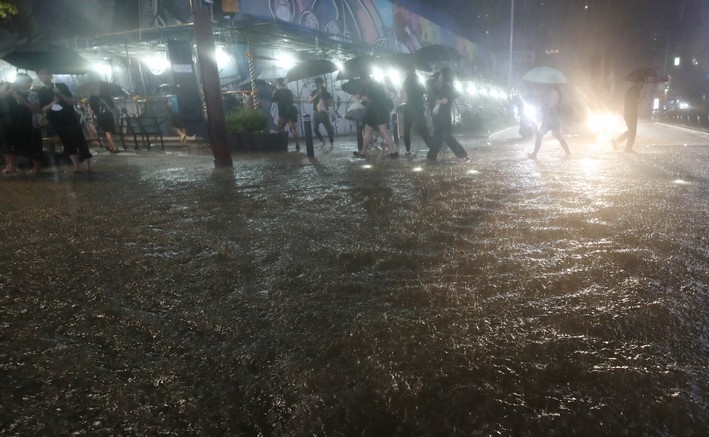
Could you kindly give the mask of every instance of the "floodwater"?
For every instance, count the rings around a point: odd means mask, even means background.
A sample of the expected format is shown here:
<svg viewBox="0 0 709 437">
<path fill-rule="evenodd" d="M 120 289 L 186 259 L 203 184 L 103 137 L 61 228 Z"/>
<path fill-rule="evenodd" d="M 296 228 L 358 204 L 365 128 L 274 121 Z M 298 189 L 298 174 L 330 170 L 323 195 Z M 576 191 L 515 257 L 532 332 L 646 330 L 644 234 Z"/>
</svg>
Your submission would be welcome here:
<svg viewBox="0 0 709 437">
<path fill-rule="evenodd" d="M 636 154 L 624 154 L 581 134 L 568 138 L 574 157 L 563 160 L 561 148 L 550 138 L 535 161 L 525 158 L 531 146 L 505 137 L 462 141 L 473 162 L 459 165 L 449 155 L 433 166 L 422 159 L 349 159 L 355 142 L 341 140 L 336 151 L 310 162 L 302 153 L 235 157 L 234 169 L 214 169 L 211 155 L 187 150 L 96 155 L 93 174 L 69 175 L 66 168 L 47 169 L 36 179 L 20 176 L 1 179 L 0 328 L 0 435 L 262 435 L 266 436 L 397 435 L 704 435 L 709 426 L 709 238 L 709 137 L 664 127 L 642 126 Z"/>
</svg>

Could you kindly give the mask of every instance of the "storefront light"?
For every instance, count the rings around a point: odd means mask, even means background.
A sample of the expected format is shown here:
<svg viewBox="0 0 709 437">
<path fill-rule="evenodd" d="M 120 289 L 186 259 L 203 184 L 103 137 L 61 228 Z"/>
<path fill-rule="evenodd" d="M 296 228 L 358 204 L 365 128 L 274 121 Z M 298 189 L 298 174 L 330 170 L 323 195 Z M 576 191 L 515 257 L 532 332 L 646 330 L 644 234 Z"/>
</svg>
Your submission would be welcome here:
<svg viewBox="0 0 709 437">
<path fill-rule="evenodd" d="M 150 56 L 146 56 L 143 60 L 153 75 L 163 75 L 169 64 L 165 52 L 159 52 Z"/>
<path fill-rule="evenodd" d="M 278 52 L 275 56 L 277 60 L 276 63 L 279 68 L 288 70 L 296 65 L 295 57 L 291 53 L 285 52 Z"/>
</svg>

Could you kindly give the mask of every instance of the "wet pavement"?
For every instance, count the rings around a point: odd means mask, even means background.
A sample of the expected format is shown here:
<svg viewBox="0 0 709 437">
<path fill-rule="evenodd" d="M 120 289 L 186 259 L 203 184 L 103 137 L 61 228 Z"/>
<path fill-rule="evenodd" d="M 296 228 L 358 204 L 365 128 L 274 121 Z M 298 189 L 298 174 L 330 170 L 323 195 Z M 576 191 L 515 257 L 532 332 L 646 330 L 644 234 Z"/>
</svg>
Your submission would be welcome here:
<svg viewBox="0 0 709 437">
<path fill-rule="evenodd" d="M 3 197 L 0 289 L 0 435 L 572 435 L 704 435 L 709 426 L 709 243 L 709 135 L 661 125 L 641 124 L 635 154 L 622 153 L 578 128 L 569 131 L 570 160 L 549 136 L 536 161 L 526 158 L 532 144 L 518 140 L 513 129 L 485 139 L 460 139 L 473 160 L 462 164 L 448 154 L 432 165 L 422 152 L 410 159 L 353 159 L 354 138 L 338 138 L 335 150 L 309 159 L 302 153 L 234 156 L 234 168 L 216 169 L 204 144 L 110 155 L 97 150 L 91 174 L 70 175 L 68 167 L 46 168 L 35 178 L 19 175 L 0 180 Z"/>
</svg>

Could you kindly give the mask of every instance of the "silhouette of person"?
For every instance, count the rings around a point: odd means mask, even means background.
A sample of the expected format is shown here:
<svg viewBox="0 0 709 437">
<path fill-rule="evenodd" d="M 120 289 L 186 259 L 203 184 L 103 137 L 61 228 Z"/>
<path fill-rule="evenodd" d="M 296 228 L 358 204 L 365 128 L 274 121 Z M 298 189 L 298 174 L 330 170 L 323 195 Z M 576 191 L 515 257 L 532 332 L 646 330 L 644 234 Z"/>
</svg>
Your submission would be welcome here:
<svg viewBox="0 0 709 437">
<path fill-rule="evenodd" d="M 279 130 L 283 131 L 286 125 L 287 125 L 295 141 L 295 150 L 298 151 L 300 150 L 297 128 L 298 110 L 294 103 L 294 95 L 292 91 L 285 86 L 285 78 L 277 78 L 276 88 L 273 92 L 271 99 L 272 101 L 277 103 L 278 111 L 278 115 L 277 126 Z"/>
<path fill-rule="evenodd" d="M 541 146 L 543 138 L 547 132 L 551 131 L 554 137 L 557 139 L 564 150 L 567 157 L 571 155 L 568 145 L 561 132 L 561 95 L 558 84 L 544 84 L 544 89 L 541 98 L 542 122 L 536 134 L 535 147 L 533 152 L 527 156 L 532 159 L 536 159 L 537 154 Z"/>
<path fill-rule="evenodd" d="M 429 90 L 429 103 L 432 107 L 433 138 L 427 155 L 427 159 L 434 162 L 444 143 L 446 143 L 452 152 L 462 161 L 470 161 L 467 153 L 460 143 L 456 140 L 452 133 L 452 116 L 451 112 L 457 93 L 452 83 L 452 77 L 450 69 L 444 68 L 438 72 L 434 82 Z"/>
<path fill-rule="evenodd" d="M 627 130 L 618 137 L 612 140 L 613 147 L 618 148 L 621 142 L 626 141 L 625 152 L 632 152 L 632 148 L 634 144 L 637 132 L 638 114 L 638 106 L 643 86 L 643 82 L 638 80 L 639 81 L 634 81 L 633 85 L 628 89 L 625 95 L 623 116 L 627 127 Z"/>
<path fill-rule="evenodd" d="M 323 78 L 318 77 L 315 80 L 316 89 L 311 92 L 309 99 L 309 101 L 313 103 L 313 130 L 321 144 L 321 148 L 324 148 L 325 143 L 319 130 L 320 124 L 324 125 L 327 132 L 330 145 L 330 150 L 332 150 L 334 146 L 334 130 L 330 121 L 329 109 L 333 99 L 331 94 L 325 89 Z"/>
<path fill-rule="evenodd" d="M 59 137 L 63 145 L 64 153 L 71 161 L 74 173 L 81 173 L 81 163 L 86 163 L 87 170 L 91 170 L 90 163 L 92 155 L 89 150 L 80 122 L 79 117 L 74 108 L 76 102 L 69 89 L 64 83 L 52 83 L 53 76 L 52 72 L 46 68 L 37 69 L 37 75 L 44 87 L 37 91 L 40 106 L 45 115 L 47 120 Z"/>
<path fill-rule="evenodd" d="M 411 66 L 407 68 L 407 74 L 402 87 L 403 93 L 406 100 L 403 111 L 403 139 L 407 157 L 411 152 L 411 131 L 414 126 L 428 148 L 431 148 L 432 139 L 427 128 L 424 110 L 424 100 L 425 88 L 420 82 L 416 73 L 415 67 Z"/>
</svg>

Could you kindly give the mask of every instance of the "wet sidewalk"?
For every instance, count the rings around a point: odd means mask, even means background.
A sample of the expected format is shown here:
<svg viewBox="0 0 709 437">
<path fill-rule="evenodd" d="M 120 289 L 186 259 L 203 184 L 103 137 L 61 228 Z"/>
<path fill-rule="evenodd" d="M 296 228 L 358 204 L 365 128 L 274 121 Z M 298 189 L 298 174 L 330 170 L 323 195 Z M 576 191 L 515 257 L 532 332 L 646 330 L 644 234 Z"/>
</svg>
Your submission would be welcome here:
<svg viewBox="0 0 709 437">
<path fill-rule="evenodd" d="M 536 161 L 526 158 L 532 144 L 518 140 L 514 129 L 486 139 L 460 139 L 473 160 L 462 164 L 449 154 L 430 164 L 420 150 L 413 159 L 353 158 L 355 138 L 337 138 L 335 149 L 309 160 L 303 151 L 265 155 L 234 155 L 234 168 L 214 168 L 212 155 L 203 143 L 111 155 L 97 150 L 92 173 L 75 175 L 64 167 L 44 169 L 38 177 L 17 176 L 1 179 L 0 331 L 0 434 L 7 435 L 434 435 L 517 435 L 634 434 L 701 435 L 709 426 L 709 344 L 707 340 L 709 284 L 706 226 L 709 220 L 709 142 L 706 135 L 653 125 L 642 125 L 635 155 L 614 151 L 607 141 L 571 131 L 568 140 L 574 157 L 568 160 L 552 138 L 546 140 Z"/>
</svg>

